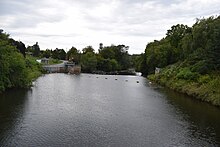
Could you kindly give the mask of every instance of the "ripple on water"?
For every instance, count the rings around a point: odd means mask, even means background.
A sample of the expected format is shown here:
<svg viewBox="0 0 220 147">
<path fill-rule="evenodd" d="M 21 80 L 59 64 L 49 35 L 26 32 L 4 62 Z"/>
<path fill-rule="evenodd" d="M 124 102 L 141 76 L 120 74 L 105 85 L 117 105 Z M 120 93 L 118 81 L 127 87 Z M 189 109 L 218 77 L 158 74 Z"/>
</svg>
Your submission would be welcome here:
<svg viewBox="0 0 220 147">
<path fill-rule="evenodd" d="M 0 102 L 0 106 L 6 105 L 10 107 L 0 107 L 0 118 L 4 117 L 4 121 L 0 120 L 0 137 L 0 144 L 7 146 L 218 146 L 220 138 L 219 118 L 220 110 L 211 108 L 205 105 L 196 103 L 190 99 L 170 92 L 167 93 L 164 88 L 159 88 L 142 77 L 131 76 L 107 75 L 100 75 L 82 74 L 78 76 L 63 74 L 50 74 L 39 78 L 35 83 L 31 90 L 22 95 L 15 92 L 5 96 L 8 101 L 13 96 L 17 97 L 18 102 L 9 101 Z M 200 120 L 200 116 L 202 111 L 203 116 Z M 203 111 L 204 107 L 206 111 Z"/>
</svg>

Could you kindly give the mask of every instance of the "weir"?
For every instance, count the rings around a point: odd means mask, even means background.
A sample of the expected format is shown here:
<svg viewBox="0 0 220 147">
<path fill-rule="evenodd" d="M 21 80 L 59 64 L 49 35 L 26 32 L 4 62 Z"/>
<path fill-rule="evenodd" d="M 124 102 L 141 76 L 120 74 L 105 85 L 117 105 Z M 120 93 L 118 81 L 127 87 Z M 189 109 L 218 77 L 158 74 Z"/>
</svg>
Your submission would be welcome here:
<svg viewBox="0 0 220 147">
<path fill-rule="evenodd" d="M 49 73 L 65 73 L 76 74 L 80 74 L 81 72 L 81 66 L 77 65 L 74 64 L 76 63 L 68 62 L 64 62 L 60 64 L 48 65 L 44 65 L 43 68 L 45 70 Z"/>
</svg>

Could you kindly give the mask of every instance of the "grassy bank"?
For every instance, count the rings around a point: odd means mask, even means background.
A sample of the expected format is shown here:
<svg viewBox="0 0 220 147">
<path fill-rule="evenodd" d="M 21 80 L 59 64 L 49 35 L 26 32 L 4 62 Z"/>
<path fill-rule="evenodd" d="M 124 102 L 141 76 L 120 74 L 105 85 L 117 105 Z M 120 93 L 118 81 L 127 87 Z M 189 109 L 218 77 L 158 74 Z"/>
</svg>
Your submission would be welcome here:
<svg viewBox="0 0 220 147">
<path fill-rule="evenodd" d="M 203 75 L 196 72 L 192 72 L 191 69 L 186 67 L 182 68 L 179 62 L 178 64 L 171 65 L 161 70 L 161 72 L 157 74 L 153 75 L 149 75 L 148 78 L 149 79 L 161 85 L 165 86 L 178 92 L 184 93 L 190 96 L 192 96 L 203 101 L 205 101 L 217 106 L 220 106 L 220 73 L 219 71 L 211 72 L 207 74 L 203 74 Z"/>
</svg>

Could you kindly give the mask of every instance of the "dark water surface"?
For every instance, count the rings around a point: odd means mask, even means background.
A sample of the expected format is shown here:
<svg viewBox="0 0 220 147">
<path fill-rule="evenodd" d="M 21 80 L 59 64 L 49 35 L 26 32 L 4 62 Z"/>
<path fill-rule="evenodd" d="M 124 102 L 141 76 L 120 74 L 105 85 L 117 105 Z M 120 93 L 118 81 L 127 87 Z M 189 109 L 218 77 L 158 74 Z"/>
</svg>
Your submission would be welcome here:
<svg viewBox="0 0 220 147">
<path fill-rule="evenodd" d="M 0 146 L 18 146 L 22 147 L 37 146 L 111 146 L 119 147 L 124 146 L 149 146 L 153 147 L 164 146 L 220 146 L 220 109 L 179 94 L 163 88 L 159 88 L 152 85 L 143 77 L 127 76 L 112 76 L 83 74 L 79 75 L 55 74 L 50 74 L 39 78 L 30 90 L 14 90 L 0 95 Z"/>
</svg>

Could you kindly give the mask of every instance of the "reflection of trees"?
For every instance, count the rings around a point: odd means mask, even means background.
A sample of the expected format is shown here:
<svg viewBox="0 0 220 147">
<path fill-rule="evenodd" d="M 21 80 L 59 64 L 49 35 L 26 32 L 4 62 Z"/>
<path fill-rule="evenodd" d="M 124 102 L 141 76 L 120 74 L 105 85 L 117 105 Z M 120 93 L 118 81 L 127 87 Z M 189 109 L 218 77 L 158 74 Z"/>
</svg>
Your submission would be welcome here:
<svg viewBox="0 0 220 147">
<path fill-rule="evenodd" d="M 165 93 L 170 104 L 175 107 L 176 112 L 179 113 L 176 115 L 181 115 L 185 121 L 189 122 L 190 124 L 189 128 L 186 128 L 189 130 L 190 134 L 193 138 L 198 138 L 201 140 L 213 141 L 216 140 L 219 144 L 220 142 L 220 120 L 219 116 L 220 112 L 220 109 L 204 102 L 201 102 L 185 95 L 173 91 L 165 88 L 162 93 Z"/>
<path fill-rule="evenodd" d="M 0 94 L 0 145 L 2 145 L 7 144 L 7 143 L 10 139 L 10 138 L 13 134 L 13 132 L 22 119 L 25 101 L 27 96 L 27 91 L 25 90 L 10 90 L 2 94 Z"/>
</svg>

